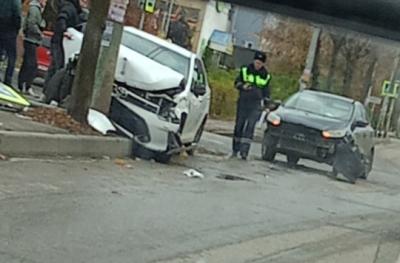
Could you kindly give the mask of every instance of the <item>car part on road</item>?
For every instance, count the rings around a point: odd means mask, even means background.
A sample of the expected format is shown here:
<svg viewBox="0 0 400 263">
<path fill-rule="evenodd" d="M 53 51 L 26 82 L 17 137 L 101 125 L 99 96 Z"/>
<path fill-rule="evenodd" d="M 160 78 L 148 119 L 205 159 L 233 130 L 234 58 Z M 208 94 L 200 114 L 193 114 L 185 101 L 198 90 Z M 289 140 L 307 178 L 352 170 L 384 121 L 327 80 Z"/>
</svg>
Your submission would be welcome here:
<svg viewBox="0 0 400 263">
<path fill-rule="evenodd" d="M 189 170 L 184 171 L 184 175 L 185 175 L 190 178 L 193 178 L 204 179 L 204 175 L 201 173 L 193 169 L 189 169 Z"/>
<path fill-rule="evenodd" d="M 102 113 L 98 111 L 93 109 L 89 109 L 89 111 L 87 119 L 89 125 L 97 131 L 105 135 L 112 133 L 116 133 L 116 131 L 117 131 L 115 127 L 108 118 L 107 116 L 106 116 Z"/>
<path fill-rule="evenodd" d="M 339 143 L 336 148 L 336 152 L 333 164 L 334 170 L 337 174 L 339 173 L 346 177 L 351 183 L 355 183 L 356 180 L 362 176 L 362 172 L 365 171 L 365 166 L 363 162 L 362 156 L 358 149 L 355 145 L 344 143 Z"/>
</svg>

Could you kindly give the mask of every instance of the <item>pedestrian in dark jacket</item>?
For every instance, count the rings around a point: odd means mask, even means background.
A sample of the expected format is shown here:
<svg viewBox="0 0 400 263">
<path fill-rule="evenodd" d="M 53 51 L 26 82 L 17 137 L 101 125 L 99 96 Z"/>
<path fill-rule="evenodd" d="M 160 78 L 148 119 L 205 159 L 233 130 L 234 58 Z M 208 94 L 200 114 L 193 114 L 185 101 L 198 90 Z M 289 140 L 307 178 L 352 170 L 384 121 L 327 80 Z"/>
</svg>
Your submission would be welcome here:
<svg viewBox="0 0 400 263">
<path fill-rule="evenodd" d="M 271 76 L 265 68 L 266 56 L 263 52 L 256 52 L 253 63 L 247 66 L 243 66 L 240 71 L 240 73 L 235 82 L 235 86 L 239 91 L 239 98 L 237 104 L 237 111 L 233 142 L 233 150 L 232 157 L 237 157 L 239 152 L 243 160 L 246 160 L 248 156 L 255 129 L 256 124 L 260 116 L 262 105 L 267 102 L 267 101 L 270 96 L 269 85 L 271 78 Z"/>
<path fill-rule="evenodd" d="M 49 82 L 56 72 L 64 67 L 65 61 L 65 56 L 63 42 L 64 34 L 68 28 L 78 26 L 80 22 L 80 15 L 82 11 L 81 6 L 79 0 L 61 0 L 59 5 L 57 18 L 54 27 L 54 34 L 51 40 L 51 45 L 50 49 L 52 58 L 50 66 L 45 80 L 44 89 L 44 93 L 45 95 L 48 88 Z"/>
<path fill-rule="evenodd" d="M 21 0 L 2 0 L 0 10 L 0 51 L 5 53 L 7 57 L 8 61 L 7 68 L 5 73 L 4 82 L 7 85 L 11 86 L 13 77 L 16 59 L 17 54 L 16 39 L 21 26 Z"/>
<path fill-rule="evenodd" d="M 31 87 L 33 81 L 36 76 L 37 72 L 37 47 L 41 44 L 42 38 L 42 32 L 41 28 L 42 24 L 42 12 L 46 4 L 47 0 L 31 0 L 29 5 L 29 9 L 23 26 L 24 40 L 24 53 L 23 62 L 20 71 L 19 75 L 18 84 L 19 90 L 25 93 L 27 92 L 31 95 L 35 95 Z"/>
<path fill-rule="evenodd" d="M 185 19 L 184 15 L 180 14 L 179 14 L 176 21 L 172 22 L 170 26 L 169 33 L 168 31 L 167 38 L 170 39 L 175 44 L 187 49 L 191 48 L 190 38 L 191 40 L 191 32 L 189 24 L 185 21 Z"/>
</svg>

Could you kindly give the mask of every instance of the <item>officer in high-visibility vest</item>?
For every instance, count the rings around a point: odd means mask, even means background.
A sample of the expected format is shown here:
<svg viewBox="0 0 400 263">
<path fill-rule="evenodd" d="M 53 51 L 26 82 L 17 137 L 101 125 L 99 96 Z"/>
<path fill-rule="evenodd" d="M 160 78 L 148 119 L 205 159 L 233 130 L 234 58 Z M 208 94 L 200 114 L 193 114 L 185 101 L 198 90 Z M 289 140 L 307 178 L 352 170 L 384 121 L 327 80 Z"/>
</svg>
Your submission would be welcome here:
<svg viewBox="0 0 400 263">
<path fill-rule="evenodd" d="M 270 96 L 269 84 L 271 80 L 271 76 L 268 72 L 265 66 L 266 58 L 266 54 L 262 52 L 256 52 L 253 63 L 247 66 L 243 66 L 235 82 L 235 86 L 239 91 L 239 98 L 237 104 L 237 111 L 233 142 L 233 149 L 232 157 L 236 157 L 240 153 L 241 159 L 246 160 L 247 159 L 254 134 L 256 124 L 261 114 L 262 106 L 266 103 Z"/>
</svg>

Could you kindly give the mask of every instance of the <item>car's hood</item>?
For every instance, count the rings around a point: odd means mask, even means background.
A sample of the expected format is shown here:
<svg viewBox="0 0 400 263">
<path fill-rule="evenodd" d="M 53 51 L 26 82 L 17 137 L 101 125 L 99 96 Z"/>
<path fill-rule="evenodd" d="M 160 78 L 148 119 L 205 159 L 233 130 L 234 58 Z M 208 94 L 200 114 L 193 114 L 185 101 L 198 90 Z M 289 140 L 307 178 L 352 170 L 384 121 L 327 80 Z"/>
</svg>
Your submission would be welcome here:
<svg viewBox="0 0 400 263">
<path fill-rule="evenodd" d="M 344 121 L 330 118 L 311 113 L 306 112 L 298 110 L 291 109 L 281 106 L 276 112 L 281 118 L 283 122 L 299 124 L 315 129 L 323 131 L 326 130 L 337 130 L 346 128 L 347 123 Z"/>
<path fill-rule="evenodd" d="M 178 87 L 184 78 L 184 76 L 168 67 L 162 65 L 157 62 L 123 46 L 121 46 L 119 54 L 115 77 L 116 81 L 124 83 L 129 86 L 148 91 L 159 91 Z"/>
</svg>

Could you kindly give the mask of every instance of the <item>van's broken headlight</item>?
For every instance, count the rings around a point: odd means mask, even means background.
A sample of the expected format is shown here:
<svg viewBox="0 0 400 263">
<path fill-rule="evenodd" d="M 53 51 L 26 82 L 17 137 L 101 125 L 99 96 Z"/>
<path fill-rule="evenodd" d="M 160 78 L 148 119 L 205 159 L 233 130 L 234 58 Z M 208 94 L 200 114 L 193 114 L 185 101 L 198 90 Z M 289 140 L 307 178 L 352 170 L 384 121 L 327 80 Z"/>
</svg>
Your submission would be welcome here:
<svg viewBox="0 0 400 263">
<path fill-rule="evenodd" d="M 163 120 L 177 124 L 181 123 L 175 112 L 175 108 L 176 104 L 169 102 L 168 104 L 165 100 L 164 102 L 161 106 L 158 114 L 159 118 Z"/>
<path fill-rule="evenodd" d="M 186 80 L 184 79 L 183 78 L 179 85 L 180 86 L 176 87 L 163 91 L 164 94 L 165 92 L 168 96 L 173 97 L 178 94 L 184 91 L 186 86 Z"/>
</svg>

